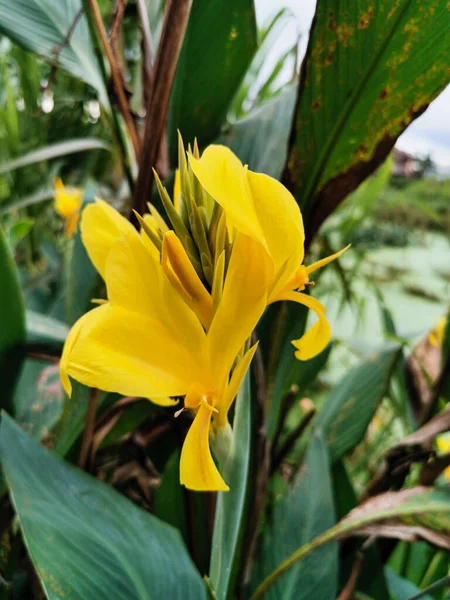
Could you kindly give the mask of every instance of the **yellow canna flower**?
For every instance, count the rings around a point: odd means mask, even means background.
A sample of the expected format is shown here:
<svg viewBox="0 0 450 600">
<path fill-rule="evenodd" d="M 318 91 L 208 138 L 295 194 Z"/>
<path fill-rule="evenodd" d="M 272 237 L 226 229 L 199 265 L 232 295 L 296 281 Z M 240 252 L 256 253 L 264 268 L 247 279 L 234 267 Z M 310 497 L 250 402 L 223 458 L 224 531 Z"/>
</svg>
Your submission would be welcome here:
<svg viewBox="0 0 450 600">
<path fill-rule="evenodd" d="M 447 326 L 447 315 L 443 315 L 437 319 L 435 326 L 429 334 L 428 338 L 431 344 L 436 347 L 440 347 L 443 343 L 445 335 L 445 331 Z"/>
<path fill-rule="evenodd" d="M 436 439 L 436 443 L 439 450 L 444 453 L 449 453 L 450 451 L 450 438 L 447 434 L 446 436 L 438 436 Z M 443 477 L 447 480 L 450 481 L 450 466 L 446 468 L 445 468 L 443 472 L 442 473 Z"/>
<path fill-rule="evenodd" d="M 57 178 L 54 183 L 55 191 L 55 196 L 54 209 L 65 221 L 65 235 L 69 238 L 73 236 L 76 231 L 78 223 L 84 192 L 82 188 L 77 188 L 65 187 L 61 179 Z"/>
<path fill-rule="evenodd" d="M 301 338 L 292 342 L 296 349 L 295 356 L 301 360 L 308 360 L 322 351 L 329 342 L 331 335 L 331 328 L 325 316 L 325 307 L 316 299 L 302 292 L 309 283 L 309 275 L 317 269 L 338 258 L 349 246 L 330 256 L 308 266 L 303 265 L 304 253 L 304 230 L 301 212 L 293 196 L 280 182 L 264 174 L 252 172 L 226 147 L 212 144 L 204 152 L 201 158 L 197 159 L 189 154 L 189 162 L 192 170 L 201 184 L 224 210 L 227 217 L 227 224 L 239 232 L 248 236 L 257 241 L 271 259 L 271 274 L 269 275 L 268 304 L 281 300 L 288 300 L 300 303 L 313 310 L 319 319 L 308 332 Z"/>
<path fill-rule="evenodd" d="M 81 235 L 89 256 L 106 283 L 108 300 L 83 316 L 72 328 L 66 342 L 60 364 L 61 379 L 67 394 L 71 394 L 71 377 L 89 386 L 133 396 L 141 396 L 163 405 L 174 402 L 168 397 L 185 396 L 185 407 L 196 413 L 181 453 L 180 480 L 186 487 L 196 490 L 228 490 L 213 460 L 209 445 L 209 434 L 230 431 L 227 415 L 255 351 L 255 345 L 241 356 L 241 350 L 265 309 L 267 298 L 267 262 L 262 246 L 246 235 L 237 235 L 226 275 L 221 302 L 214 309 L 201 289 L 202 283 L 191 266 L 187 266 L 185 252 L 171 231 L 165 234 L 162 247 L 162 265 L 158 250 L 146 238 L 145 228 L 139 234 L 127 220 L 105 202 L 98 200 L 83 211 L 81 222 Z"/>
</svg>

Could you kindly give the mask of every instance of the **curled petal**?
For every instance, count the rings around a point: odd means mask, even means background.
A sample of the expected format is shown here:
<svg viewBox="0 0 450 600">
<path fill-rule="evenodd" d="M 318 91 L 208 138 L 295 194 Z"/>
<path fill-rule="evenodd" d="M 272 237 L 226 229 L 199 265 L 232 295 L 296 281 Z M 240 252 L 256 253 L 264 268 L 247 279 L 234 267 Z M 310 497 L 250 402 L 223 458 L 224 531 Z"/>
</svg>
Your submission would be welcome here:
<svg viewBox="0 0 450 600">
<path fill-rule="evenodd" d="M 180 483 L 184 485 L 189 489 L 200 491 L 228 491 L 229 489 L 220 474 L 215 464 L 211 454 L 209 442 L 209 435 L 212 413 L 209 406 L 202 404 L 199 408 L 195 418 L 188 432 L 182 450 L 180 462 Z"/>
<path fill-rule="evenodd" d="M 297 302 L 313 310 L 319 319 L 300 339 L 292 341 L 292 343 L 296 349 L 295 355 L 298 360 L 308 360 L 314 357 L 324 350 L 331 338 L 331 328 L 329 323 L 325 316 L 325 307 L 316 299 L 305 294 L 297 292 L 284 292 L 277 297 L 277 300 L 285 300 Z"/>
<path fill-rule="evenodd" d="M 217 145 L 210 145 L 205 150 L 199 160 L 189 154 L 189 163 L 192 170 L 201 184 L 206 190 L 226 212 L 227 222 L 241 232 L 265 245 L 264 233 L 259 222 L 257 211 L 247 178 L 247 169 L 228 147 Z"/>
</svg>

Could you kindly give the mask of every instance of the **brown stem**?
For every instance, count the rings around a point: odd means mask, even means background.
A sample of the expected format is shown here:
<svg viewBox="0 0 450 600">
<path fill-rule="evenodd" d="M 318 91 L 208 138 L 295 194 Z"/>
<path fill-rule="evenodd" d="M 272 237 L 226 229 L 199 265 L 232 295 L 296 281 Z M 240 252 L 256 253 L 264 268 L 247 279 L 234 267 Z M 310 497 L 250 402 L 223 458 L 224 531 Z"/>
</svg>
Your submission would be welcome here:
<svg viewBox="0 0 450 600">
<path fill-rule="evenodd" d="M 438 406 L 440 397 L 442 393 L 446 380 L 449 375 L 450 371 L 450 353 L 446 359 L 438 378 L 434 384 L 432 392 L 432 396 L 431 401 L 426 408 L 422 417 L 422 422 L 425 422 L 433 416 L 433 413 L 435 413 Z"/>
<path fill-rule="evenodd" d="M 84 468 L 89 467 L 89 460 L 91 452 L 94 434 L 96 413 L 98 404 L 99 394 L 99 390 L 95 389 L 91 389 L 89 395 L 87 410 L 86 411 L 85 422 L 79 459 L 79 467 Z"/>
<path fill-rule="evenodd" d="M 352 600 L 354 597 L 354 593 L 359 575 L 365 556 L 363 553 L 357 553 L 355 561 L 350 575 L 345 586 L 342 590 L 337 600 Z"/>
<path fill-rule="evenodd" d="M 122 62 L 122 67 L 124 67 L 120 50 L 120 37 L 123 20 L 128 0 L 116 0 L 112 11 L 110 33 L 110 46 L 114 56 L 116 63 L 119 66 Z M 119 68 L 123 88 L 126 89 L 125 79 L 123 71 Z"/>
<path fill-rule="evenodd" d="M 420 484 L 427 486 L 432 486 L 437 478 L 444 470 L 450 466 L 450 453 L 437 457 L 436 457 L 430 462 L 425 464 L 422 471 L 420 475 Z"/>
<path fill-rule="evenodd" d="M 35 360 L 52 363 L 52 364 L 56 364 L 60 362 L 60 360 L 59 356 L 55 356 L 47 354 L 40 352 L 27 352 L 27 357 L 33 360 Z"/>
<path fill-rule="evenodd" d="M 166 123 L 170 94 L 177 64 L 189 17 L 192 0 L 168 0 L 166 7 L 164 22 L 155 65 L 153 88 L 146 110 L 146 120 L 142 152 L 140 157 L 139 170 L 135 191 L 133 205 L 138 212 L 144 213 L 151 194 L 154 178 L 152 168 L 156 163 Z"/>
<path fill-rule="evenodd" d="M 153 50 L 151 32 L 149 25 L 149 19 L 145 0 L 137 0 L 137 6 L 139 18 L 141 23 L 142 41 L 143 65 L 143 77 L 145 106 L 148 106 L 151 97 L 153 84 Z"/>
<path fill-rule="evenodd" d="M 99 35 L 102 47 L 110 66 L 112 80 L 120 111 L 128 129 L 136 157 L 138 159 L 140 152 L 140 142 L 135 123 L 131 114 L 125 93 L 120 68 L 116 60 L 110 45 L 99 8 L 96 0 L 88 0 L 90 9 L 95 26 Z"/>
</svg>

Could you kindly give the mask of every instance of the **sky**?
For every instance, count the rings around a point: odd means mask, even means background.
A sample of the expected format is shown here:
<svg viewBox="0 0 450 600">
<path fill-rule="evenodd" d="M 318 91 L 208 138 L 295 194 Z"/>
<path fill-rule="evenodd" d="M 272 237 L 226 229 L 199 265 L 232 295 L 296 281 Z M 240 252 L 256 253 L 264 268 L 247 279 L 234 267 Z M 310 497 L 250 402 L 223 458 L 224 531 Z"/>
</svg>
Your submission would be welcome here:
<svg viewBox="0 0 450 600">
<path fill-rule="evenodd" d="M 430 105 L 424 114 L 413 122 L 398 139 L 396 146 L 400 149 L 413 154 L 424 156 L 429 154 L 440 169 L 450 172 L 450 85 Z M 282 51 L 292 45 L 299 33 L 301 37 L 300 48 L 300 55 L 303 56 L 306 49 L 308 34 L 315 8 L 316 0 L 255 0 L 257 19 L 259 27 L 282 7 L 289 7 L 296 16 L 284 26 L 282 33 L 273 46 L 273 53 L 274 61 L 281 55 Z"/>
</svg>

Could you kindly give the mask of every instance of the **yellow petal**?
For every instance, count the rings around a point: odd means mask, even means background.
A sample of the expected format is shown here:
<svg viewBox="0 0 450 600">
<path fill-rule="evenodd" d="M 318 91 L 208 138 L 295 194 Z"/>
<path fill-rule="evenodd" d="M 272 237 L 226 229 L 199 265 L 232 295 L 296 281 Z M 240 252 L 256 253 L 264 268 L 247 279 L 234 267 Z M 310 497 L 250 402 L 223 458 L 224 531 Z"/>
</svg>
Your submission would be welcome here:
<svg viewBox="0 0 450 600">
<path fill-rule="evenodd" d="M 209 433 L 212 413 L 210 409 L 202 404 L 199 408 L 195 418 L 189 430 L 183 445 L 180 462 L 180 483 L 184 485 L 189 489 L 200 491 L 228 491 L 229 489 L 220 474 L 215 464 L 211 454 L 209 443 Z"/>
<path fill-rule="evenodd" d="M 305 268 L 308 274 L 309 274 L 335 260 L 341 256 L 344 252 L 350 248 L 351 244 L 348 244 L 346 247 L 335 253 L 327 257 L 315 262 Z"/>
<path fill-rule="evenodd" d="M 166 407 L 178 405 L 179 401 L 178 399 L 173 399 L 168 396 L 162 396 L 160 397 L 156 397 L 148 398 L 151 402 L 160 406 Z"/>
<path fill-rule="evenodd" d="M 102 277 L 105 278 L 106 261 L 109 253 L 115 241 L 119 239 L 126 233 L 139 237 L 139 235 L 132 225 L 116 210 L 101 199 L 96 199 L 95 204 L 88 205 L 83 211 L 80 225 L 82 240 L 86 248 L 88 254 L 95 267 Z"/>
<path fill-rule="evenodd" d="M 438 436 L 436 439 L 436 443 L 439 450 L 443 452 L 450 452 L 450 436 Z"/>
<path fill-rule="evenodd" d="M 54 207 L 56 212 L 65 219 L 70 219 L 74 214 L 79 212 L 83 200 L 84 192 L 82 188 L 66 188 L 59 177 L 55 182 L 55 200 Z"/>
<path fill-rule="evenodd" d="M 287 281 L 291 279 L 303 260 L 304 254 L 304 230 L 302 217 L 299 207 L 291 193 L 277 180 L 267 175 L 248 171 L 248 181 L 261 228 L 267 245 L 268 250 L 275 263 L 275 274 L 276 282 L 273 294 L 282 289 Z"/>
<path fill-rule="evenodd" d="M 68 397 L 70 398 L 72 394 L 72 385 L 69 376 L 69 360 L 73 348 L 77 340 L 83 325 L 89 317 L 89 313 L 86 313 L 74 324 L 70 330 L 65 342 L 60 362 L 60 377 L 62 385 Z"/>
<path fill-rule="evenodd" d="M 258 345 L 257 342 L 248 350 L 235 368 L 225 393 L 216 404 L 219 413 L 216 417 L 217 428 L 222 427 L 226 425 L 228 412 L 238 392 L 244 378 L 250 365 Z"/>
<path fill-rule="evenodd" d="M 216 312 L 207 337 L 216 384 L 216 390 L 222 394 L 235 358 L 244 344 L 251 334 L 264 311 L 267 300 L 267 286 L 272 266 L 271 261 L 261 244 L 246 235 L 238 233 L 234 244 L 226 277 L 222 298 Z"/>
<path fill-rule="evenodd" d="M 162 262 L 163 268 L 166 274 L 191 308 L 195 311 L 201 322 L 207 330 L 210 326 L 213 314 L 213 303 L 212 298 L 201 281 L 190 261 L 185 250 L 180 241 L 173 231 L 169 231 L 164 235 L 162 251 Z"/>
<path fill-rule="evenodd" d="M 163 323 L 108 303 L 92 310 L 82 317 L 75 325 L 66 342 L 61 363 L 62 382 L 66 390 L 70 390 L 69 376 L 86 385 L 129 396 L 135 396 L 155 399 L 170 396 L 183 395 L 187 393 L 191 384 L 191 378 L 197 376 L 200 369 L 195 360 L 178 341 L 172 337 Z"/>
<path fill-rule="evenodd" d="M 208 389 L 211 385 L 210 371 L 206 354 L 206 335 L 195 313 L 188 307 L 179 294 L 175 293 L 160 264 L 144 246 L 139 235 L 127 234 L 115 243 L 108 258 L 106 269 L 106 281 L 108 297 L 112 304 L 140 314 L 144 318 L 158 321 L 165 332 L 160 334 L 173 340 L 173 344 L 178 346 L 181 363 L 184 355 L 194 377 L 200 378 L 197 383 L 202 383 Z M 172 370 L 184 367 L 175 361 Z"/>
<path fill-rule="evenodd" d="M 217 145 L 209 145 L 198 160 L 189 154 L 189 162 L 192 170 L 201 184 L 206 190 L 224 209 L 227 215 L 227 223 L 243 233 L 265 244 L 264 234 L 259 223 L 257 212 L 247 179 L 247 170 L 228 147 Z"/>
<path fill-rule="evenodd" d="M 179 212 L 180 197 L 181 189 L 180 173 L 179 169 L 176 169 L 175 172 L 174 184 L 173 195 L 173 202 L 175 209 Z"/>
<path fill-rule="evenodd" d="M 328 321 L 325 316 L 325 307 L 316 299 L 302 293 L 296 292 L 285 292 L 280 294 L 278 299 L 292 301 L 302 304 L 314 311 L 319 320 L 299 339 L 291 342 L 297 350 L 295 353 L 296 358 L 300 360 L 309 360 L 323 351 L 328 344 L 331 338 L 331 328 Z"/>
<path fill-rule="evenodd" d="M 445 332 L 447 325 L 447 315 L 442 315 L 436 322 L 436 324 L 432 331 L 429 334 L 428 338 L 430 342 L 433 346 L 438 347 L 442 345 L 444 341 L 445 336 Z"/>
</svg>

